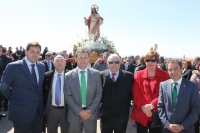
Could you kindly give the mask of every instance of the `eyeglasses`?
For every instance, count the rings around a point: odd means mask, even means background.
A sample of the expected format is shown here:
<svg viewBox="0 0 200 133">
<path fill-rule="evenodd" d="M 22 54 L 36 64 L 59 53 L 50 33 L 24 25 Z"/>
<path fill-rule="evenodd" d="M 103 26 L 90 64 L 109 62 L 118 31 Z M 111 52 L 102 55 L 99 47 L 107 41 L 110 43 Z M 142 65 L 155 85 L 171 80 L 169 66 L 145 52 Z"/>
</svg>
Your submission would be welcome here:
<svg viewBox="0 0 200 133">
<path fill-rule="evenodd" d="M 121 62 L 119 61 L 110 61 L 107 63 L 111 64 L 115 64 L 113 63 L 118 64 Z"/>
<path fill-rule="evenodd" d="M 154 59 L 149 59 L 145 60 L 145 62 L 156 62 L 158 60 Z"/>
<path fill-rule="evenodd" d="M 46 55 L 44 56 L 50 57 L 52 55 Z"/>
</svg>

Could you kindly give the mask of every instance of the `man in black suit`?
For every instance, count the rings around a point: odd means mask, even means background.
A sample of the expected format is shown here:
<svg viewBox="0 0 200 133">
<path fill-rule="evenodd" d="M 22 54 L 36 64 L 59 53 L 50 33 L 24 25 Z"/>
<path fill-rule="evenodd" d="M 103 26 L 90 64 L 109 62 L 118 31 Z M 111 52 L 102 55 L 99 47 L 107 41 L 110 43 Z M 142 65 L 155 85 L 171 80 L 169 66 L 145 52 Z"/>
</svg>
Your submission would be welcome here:
<svg viewBox="0 0 200 133">
<path fill-rule="evenodd" d="M 64 76 L 67 71 L 66 72 L 65 67 L 66 63 L 64 57 L 60 55 L 57 55 L 54 60 L 53 63 L 55 67 L 55 70 L 49 71 L 45 73 L 45 77 L 43 85 L 44 96 L 45 116 L 45 122 L 47 125 L 47 132 L 50 133 L 55 133 L 57 132 L 58 124 L 59 122 L 61 129 L 61 133 L 68 133 L 67 111 L 67 105 L 65 101 L 64 103 L 64 95 L 63 91 L 64 85 L 65 79 L 64 81 Z"/>
<path fill-rule="evenodd" d="M 7 65 L 7 64 L 12 62 L 12 58 L 10 58 L 10 57 L 6 55 L 6 51 L 7 51 L 5 47 L 2 47 L 1 62 L 2 62 L 1 65 L 0 77 L 2 77 L 3 72 L 5 69 Z M 4 105 L 4 111 L 7 111 L 8 109 L 8 99 L 4 96 L 3 95 Z M 0 103 L 3 101 L 1 100 L 0 100 Z M 1 108 L 1 104 L 0 104 L 0 108 Z"/>
<path fill-rule="evenodd" d="M 101 132 L 104 133 L 112 133 L 113 131 L 116 133 L 125 133 L 129 116 L 129 110 L 132 94 L 133 74 L 129 72 L 120 69 L 120 58 L 119 56 L 115 54 L 111 54 L 108 58 L 107 62 L 109 70 L 105 70 L 100 73 L 102 85 L 103 86 L 102 99 L 100 104 L 101 112 Z"/>
<path fill-rule="evenodd" d="M 133 59 L 130 55 L 127 59 L 125 64 L 121 64 L 120 68 L 123 70 L 129 71 L 130 72 L 134 74 L 134 73 L 136 66 L 136 65 L 132 63 L 133 61 Z"/>
<path fill-rule="evenodd" d="M 44 62 L 46 70 L 44 71 L 46 72 L 54 70 L 55 68 L 53 64 L 52 57 L 52 53 L 50 52 L 46 52 L 45 56 L 45 60 L 42 61 L 43 64 Z"/>
</svg>

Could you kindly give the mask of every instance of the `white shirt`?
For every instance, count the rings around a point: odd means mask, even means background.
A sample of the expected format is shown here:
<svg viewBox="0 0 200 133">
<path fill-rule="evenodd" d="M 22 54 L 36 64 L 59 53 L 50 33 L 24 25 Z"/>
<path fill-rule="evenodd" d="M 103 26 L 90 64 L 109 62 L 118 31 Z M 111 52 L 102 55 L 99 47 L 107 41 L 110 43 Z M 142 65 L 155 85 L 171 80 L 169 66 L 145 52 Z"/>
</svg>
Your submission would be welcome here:
<svg viewBox="0 0 200 133">
<path fill-rule="evenodd" d="M 114 78 L 115 80 L 116 81 L 119 75 L 119 69 L 115 74 Z M 110 77 L 112 80 L 112 73 L 109 68 Z"/>
<path fill-rule="evenodd" d="M 182 77 L 175 83 L 179 83 L 176 85 L 177 91 L 177 95 L 178 95 L 180 88 L 181 83 L 182 81 Z M 174 82 L 171 78 L 171 86 L 172 86 Z"/>
<path fill-rule="evenodd" d="M 30 65 L 35 64 L 34 68 L 36 73 L 37 81 L 37 85 L 39 82 L 39 74 L 36 62 L 35 63 L 31 63 L 28 59 L 29 58 L 25 57 L 25 61 L 28 67 L 31 74 L 33 73 L 31 73 L 32 69 L 32 66 Z"/>
<path fill-rule="evenodd" d="M 64 71 L 61 73 L 59 73 L 55 70 L 53 78 L 52 89 L 52 106 L 57 106 L 55 102 L 55 91 L 57 78 L 57 74 L 61 74 L 60 79 L 61 77 L 61 104 L 58 106 L 64 106 L 64 95 L 63 91 L 64 83 Z"/>
</svg>

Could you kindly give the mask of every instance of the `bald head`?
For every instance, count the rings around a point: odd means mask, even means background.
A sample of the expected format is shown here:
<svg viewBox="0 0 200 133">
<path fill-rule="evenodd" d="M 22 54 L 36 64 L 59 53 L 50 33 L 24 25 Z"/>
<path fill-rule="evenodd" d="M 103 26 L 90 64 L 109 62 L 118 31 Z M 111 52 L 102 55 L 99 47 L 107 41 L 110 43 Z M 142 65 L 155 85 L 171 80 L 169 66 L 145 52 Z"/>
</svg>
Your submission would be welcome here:
<svg viewBox="0 0 200 133">
<path fill-rule="evenodd" d="M 64 57 L 61 55 L 57 55 L 54 59 L 53 63 L 55 67 L 55 69 L 58 73 L 62 73 L 64 70 L 66 65 L 66 61 Z"/>
<path fill-rule="evenodd" d="M 108 57 L 107 61 L 109 70 L 113 73 L 116 73 L 120 68 L 120 57 L 116 54 L 112 54 Z"/>
<path fill-rule="evenodd" d="M 110 55 L 107 60 L 109 61 L 110 60 L 114 58 L 118 59 L 119 61 L 120 59 L 120 57 L 116 54 L 110 54 Z"/>
</svg>

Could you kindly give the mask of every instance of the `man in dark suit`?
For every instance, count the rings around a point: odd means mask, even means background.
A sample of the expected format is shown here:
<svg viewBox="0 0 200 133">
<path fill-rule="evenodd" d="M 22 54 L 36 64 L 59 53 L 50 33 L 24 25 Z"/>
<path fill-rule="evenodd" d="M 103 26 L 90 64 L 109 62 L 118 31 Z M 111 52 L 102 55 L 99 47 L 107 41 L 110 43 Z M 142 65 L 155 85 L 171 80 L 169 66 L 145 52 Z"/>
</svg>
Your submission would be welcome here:
<svg viewBox="0 0 200 133">
<path fill-rule="evenodd" d="M 27 45 L 25 53 L 26 53 L 26 57 L 24 59 L 14 62 L 8 64 L 3 74 L 2 82 L 1 87 L 0 89 L 3 95 L 7 97 L 10 101 L 9 110 L 9 120 L 13 121 L 14 131 L 16 133 L 42 133 L 44 108 L 43 103 L 43 90 L 42 88 L 45 70 L 45 67 L 43 63 L 37 62 L 39 58 L 41 49 L 41 45 L 37 42 L 32 42 Z"/>
<path fill-rule="evenodd" d="M 67 71 L 65 69 L 65 65 L 66 65 L 64 57 L 60 55 L 57 55 L 54 59 L 53 63 L 56 69 L 45 73 L 45 76 L 43 86 L 44 94 L 45 106 L 46 122 L 45 122 L 47 125 L 47 132 L 50 133 L 55 133 L 57 132 L 58 124 L 58 122 L 61 128 L 61 133 L 68 133 L 67 111 L 67 105 L 64 100 L 64 92 L 63 94 L 64 85 L 65 79 L 64 81 L 64 76 Z"/>
<path fill-rule="evenodd" d="M 125 64 L 121 64 L 120 66 L 121 70 L 125 70 L 130 72 L 134 74 L 136 66 L 136 65 L 132 63 L 133 61 L 132 57 L 130 55 L 127 59 Z"/>
<path fill-rule="evenodd" d="M 7 51 L 5 47 L 2 47 L 1 61 L 2 63 L 1 64 L 0 79 L 1 79 L 3 72 L 5 69 L 7 65 L 8 64 L 12 62 L 12 59 L 8 56 L 6 55 L 6 51 Z M 4 96 L 3 95 L 4 105 L 4 111 L 7 111 L 8 109 L 8 99 Z M 0 110 L 1 108 L 1 104 L 0 105 Z M 1 103 L 1 100 L 0 102 Z"/>
<path fill-rule="evenodd" d="M 55 68 L 53 64 L 52 57 L 53 59 L 52 54 L 51 52 L 46 52 L 45 56 L 45 60 L 44 60 L 41 62 L 45 64 L 45 69 L 46 67 L 45 72 L 46 72 L 54 70 Z"/>
<path fill-rule="evenodd" d="M 170 59 L 167 64 L 167 67 L 169 75 L 171 79 L 168 80 L 161 83 L 160 84 L 160 90 L 158 104 L 158 112 L 163 126 L 162 129 L 162 133 L 170 133 L 172 132 L 177 133 L 181 132 L 182 133 L 193 133 L 195 132 L 194 127 L 195 122 L 198 120 L 200 111 L 200 101 L 198 89 L 197 84 L 185 79 L 181 77 L 182 71 L 182 62 L 179 61 L 175 59 Z"/>
<path fill-rule="evenodd" d="M 100 102 L 102 94 L 102 89 L 99 71 L 94 69 L 88 68 L 87 66 L 89 62 L 89 52 L 85 49 L 78 49 L 76 52 L 76 56 L 77 68 L 74 69 L 65 74 L 65 81 L 65 89 L 64 87 L 65 100 L 68 106 L 68 114 L 67 119 L 69 123 L 70 131 L 70 133 L 82 133 L 82 130 L 84 126 L 85 132 L 86 133 L 96 133 L 96 130 L 97 120 L 99 117 L 99 108 L 98 106 Z"/>
<path fill-rule="evenodd" d="M 107 62 L 108 64 L 108 70 L 102 71 L 100 75 L 101 77 L 102 87 L 103 85 L 102 99 L 100 104 L 101 108 L 101 132 L 104 133 L 113 133 L 113 131 L 116 133 L 125 133 L 129 116 L 129 110 L 132 93 L 133 75 L 132 73 L 125 71 L 120 69 L 120 58 L 119 56 L 115 54 L 111 54 L 108 58 Z"/>
</svg>

